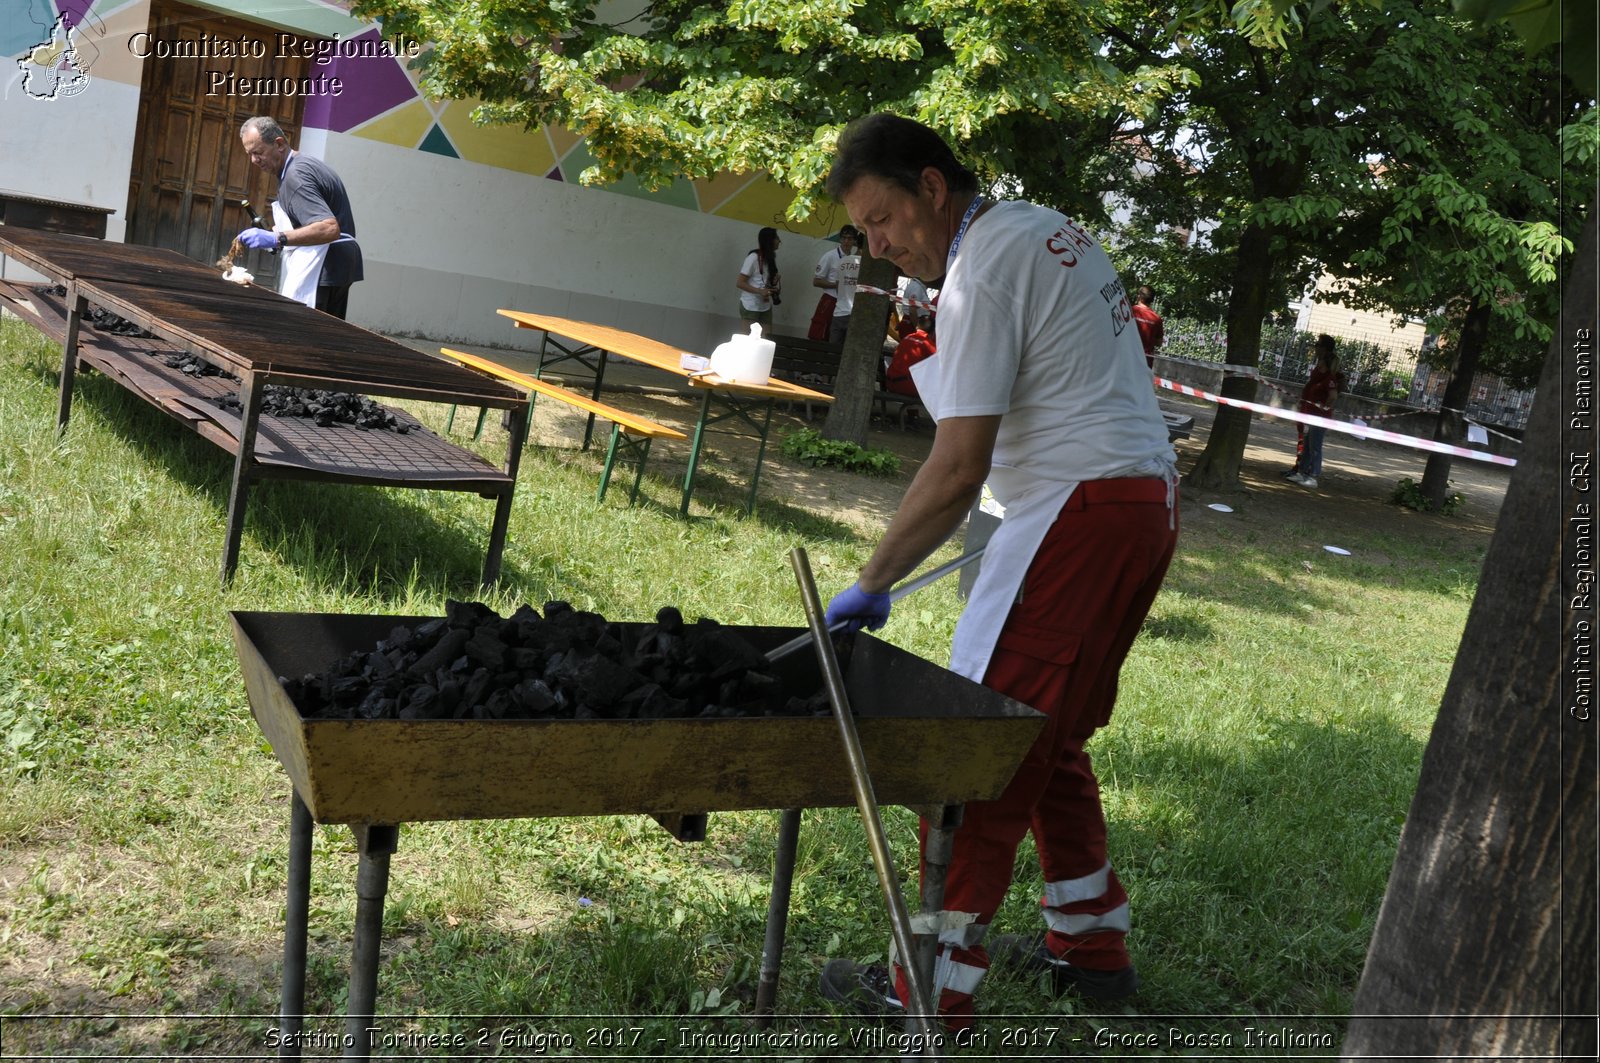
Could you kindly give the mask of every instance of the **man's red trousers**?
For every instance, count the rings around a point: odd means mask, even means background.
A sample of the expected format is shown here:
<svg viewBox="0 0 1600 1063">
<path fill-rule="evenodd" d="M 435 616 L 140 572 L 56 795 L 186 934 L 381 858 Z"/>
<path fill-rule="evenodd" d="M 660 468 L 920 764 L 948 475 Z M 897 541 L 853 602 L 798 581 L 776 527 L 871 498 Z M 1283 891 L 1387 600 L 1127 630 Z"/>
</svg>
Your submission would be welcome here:
<svg viewBox="0 0 1600 1063">
<path fill-rule="evenodd" d="M 1131 964 L 1124 941 L 1128 926 L 1127 896 L 1107 858 L 1105 820 L 1086 742 L 1112 715 L 1121 667 L 1161 585 L 1178 537 L 1176 487 L 1169 511 L 1167 485 L 1159 479 L 1085 481 L 1074 491 L 1046 536 L 1027 573 L 1020 598 L 1009 613 L 983 683 L 1047 715 L 1043 729 L 1000 799 L 968 803 L 956 834 L 944 897 L 945 912 L 971 914 L 971 924 L 944 930 L 933 976 L 945 1024 L 957 1029 L 972 1022 L 973 994 L 990 961 L 981 941 L 1009 887 L 1018 843 L 1032 829 L 1046 884 L 1042 905 L 1051 953 L 1083 969 L 1116 970 Z M 900 999 L 910 999 L 903 973 L 896 971 Z"/>
</svg>

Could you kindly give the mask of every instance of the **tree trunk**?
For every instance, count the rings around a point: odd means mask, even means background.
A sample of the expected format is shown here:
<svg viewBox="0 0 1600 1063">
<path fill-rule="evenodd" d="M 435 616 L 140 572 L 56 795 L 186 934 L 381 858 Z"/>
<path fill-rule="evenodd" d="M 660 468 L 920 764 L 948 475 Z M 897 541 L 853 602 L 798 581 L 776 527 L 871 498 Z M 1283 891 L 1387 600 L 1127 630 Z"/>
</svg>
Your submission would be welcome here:
<svg viewBox="0 0 1600 1063">
<path fill-rule="evenodd" d="M 1595 456 L 1592 402 L 1596 308 L 1596 222 L 1591 213 L 1568 288 L 1561 322 L 1546 361 L 1521 460 L 1514 471 L 1454 666 L 1427 749 L 1343 1045 L 1343 1058 L 1596 1058 L 1596 737 L 1592 703 L 1594 608 L 1586 599 L 1594 578 L 1595 487 L 1587 465 L 1580 474 L 1569 455 Z"/>
<path fill-rule="evenodd" d="M 1433 438 L 1437 442 L 1455 444 L 1464 439 L 1464 410 L 1471 397 L 1476 368 L 1483 348 L 1492 310 L 1475 295 L 1469 304 L 1464 320 L 1453 374 L 1445 389 Z M 1426 462 L 1420 489 L 1431 509 L 1442 509 L 1448 494 L 1448 479 L 1453 459 L 1449 454 L 1430 453 Z"/>
<path fill-rule="evenodd" d="M 855 298 L 834 387 L 834 400 L 821 431 L 824 438 L 866 445 L 879 364 L 882 358 L 891 300 L 885 296 L 858 293 Z M 893 262 L 886 259 L 875 259 L 863 249 L 859 283 L 890 291 L 894 290 L 898 274 Z"/>
<path fill-rule="evenodd" d="M 1243 232 L 1237 256 L 1228 308 L 1226 360 L 1229 364 L 1252 366 L 1259 365 L 1261 330 L 1276 264 L 1271 251 L 1271 236 L 1262 228 L 1252 225 Z M 1187 485 L 1203 488 L 1223 488 L 1236 486 L 1252 418 L 1250 411 L 1224 405 L 1218 408 L 1205 447 L 1184 479 Z M 1257 393 L 1257 382 L 1253 377 L 1224 375 L 1220 391 L 1222 397 L 1253 401 Z"/>
</svg>

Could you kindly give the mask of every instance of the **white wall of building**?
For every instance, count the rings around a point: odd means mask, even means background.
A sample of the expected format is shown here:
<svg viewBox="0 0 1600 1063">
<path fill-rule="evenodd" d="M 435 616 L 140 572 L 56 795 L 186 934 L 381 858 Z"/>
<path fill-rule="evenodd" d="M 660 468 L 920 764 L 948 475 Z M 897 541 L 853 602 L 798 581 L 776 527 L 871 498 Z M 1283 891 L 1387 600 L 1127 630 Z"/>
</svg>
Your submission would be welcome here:
<svg viewBox="0 0 1600 1063">
<path fill-rule="evenodd" d="M 350 319 L 381 331 L 468 343 L 527 347 L 534 334 L 516 331 L 495 309 L 505 307 L 590 321 L 642 334 L 704 354 L 739 327 L 735 281 L 741 261 L 756 242 L 756 225 L 343 134 L 308 132 L 305 149 L 328 160 L 351 192 L 368 278 L 351 290 Z M 804 334 L 818 293 L 811 286 L 812 269 L 827 242 L 784 232 L 779 260 L 786 298 L 773 317 L 776 332 Z"/>
</svg>

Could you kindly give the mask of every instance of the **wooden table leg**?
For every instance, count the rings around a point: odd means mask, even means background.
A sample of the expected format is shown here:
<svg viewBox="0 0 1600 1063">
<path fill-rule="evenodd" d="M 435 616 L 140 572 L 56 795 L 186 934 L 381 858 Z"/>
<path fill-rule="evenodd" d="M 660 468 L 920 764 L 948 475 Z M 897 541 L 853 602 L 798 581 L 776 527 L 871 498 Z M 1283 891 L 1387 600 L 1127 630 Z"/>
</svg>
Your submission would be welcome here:
<svg viewBox="0 0 1600 1063">
<path fill-rule="evenodd" d="M 754 1014 L 757 1028 L 771 1027 L 777 997 L 782 954 L 784 947 L 801 815 L 801 809 L 786 809 L 781 816 L 775 858 L 764 944 L 759 969 L 759 978 L 754 1005 Z"/>
<path fill-rule="evenodd" d="M 357 910 L 346 1019 L 345 1058 L 368 1059 L 371 1046 L 368 1030 L 373 1026 L 381 945 L 383 913 L 388 885 L 390 857 L 397 848 L 399 825 L 366 825 L 356 828 L 360 854 L 357 881 Z"/>
<path fill-rule="evenodd" d="M 531 424 L 532 398 L 530 393 L 527 407 L 521 410 L 515 409 L 510 410 L 509 442 L 505 471 L 511 481 L 507 490 L 497 498 L 490 538 L 486 553 L 481 585 L 485 591 L 493 586 L 499 578 L 521 457 Z"/>
<path fill-rule="evenodd" d="M 79 333 L 83 317 L 87 311 L 87 299 L 79 294 L 75 281 L 68 286 L 67 302 L 68 314 L 63 353 L 63 362 L 59 380 L 59 391 L 57 433 L 64 433 L 70 416 L 78 357 Z"/>
<path fill-rule="evenodd" d="M 254 372 L 246 372 L 242 377 L 240 394 L 242 409 L 240 437 L 237 441 L 235 468 L 229 501 L 222 570 L 222 580 L 225 584 L 230 581 L 237 567 L 245 513 L 250 485 L 254 447 L 259 424 L 264 389 Z"/>
</svg>

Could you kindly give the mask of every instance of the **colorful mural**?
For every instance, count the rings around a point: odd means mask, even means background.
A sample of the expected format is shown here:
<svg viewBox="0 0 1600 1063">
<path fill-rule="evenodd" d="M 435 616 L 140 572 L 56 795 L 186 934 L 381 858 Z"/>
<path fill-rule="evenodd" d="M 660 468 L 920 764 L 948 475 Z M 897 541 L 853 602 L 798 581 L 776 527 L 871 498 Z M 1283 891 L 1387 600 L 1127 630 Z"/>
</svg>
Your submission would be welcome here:
<svg viewBox="0 0 1600 1063">
<path fill-rule="evenodd" d="M 339 95 L 306 95 L 303 125 L 573 184 L 594 161 L 580 136 L 553 125 L 530 131 L 504 126 L 479 126 L 470 119 L 475 101 L 430 100 L 422 94 L 404 56 L 372 54 L 382 39 L 378 26 L 354 20 L 340 0 L 217 0 L 211 7 L 246 19 L 337 42 L 337 53 L 314 59 L 313 74 L 341 81 Z M 23 17 L 0 19 L 0 53 L 15 58 L 19 66 L 59 79 L 74 61 L 91 76 L 139 86 L 143 61 L 130 45 L 149 24 L 149 0 L 4 0 Z M 790 192 L 764 175 L 728 175 L 704 181 L 679 181 L 651 192 L 629 178 L 600 190 L 759 225 L 774 224 L 791 198 Z M 789 228 L 805 235 L 826 236 L 829 227 L 821 219 Z M 65 63 L 60 56 L 69 45 L 77 50 Z M 52 29 L 61 40 L 51 47 Z"/>
</svg>

